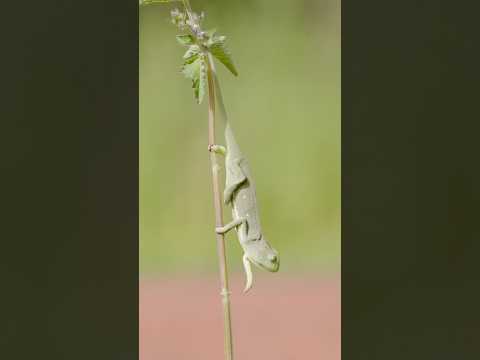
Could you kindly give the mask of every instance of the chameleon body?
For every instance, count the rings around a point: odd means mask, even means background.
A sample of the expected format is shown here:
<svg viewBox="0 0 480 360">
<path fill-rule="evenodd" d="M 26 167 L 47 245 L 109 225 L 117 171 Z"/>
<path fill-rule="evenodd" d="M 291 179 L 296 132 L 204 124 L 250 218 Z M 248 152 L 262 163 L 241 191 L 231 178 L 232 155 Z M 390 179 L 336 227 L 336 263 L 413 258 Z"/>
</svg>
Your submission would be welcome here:
<svg viewBox="0 0 480 360">
<path fill-rule="evenodd" d="M 227 116 L 216 75 L 213 70 L 216 84 L 216 96 L 225 124 L 225 137 L 226 147 L 218 145 L 210 145 L 209 150 L 225 156 L 226 183 L 224 193 L 224 203 L 232 207 L 232 220 L 229 224 L 216 229 L 216 233 L 224 234 L 235 227 L 239 242 L 244 251 L 243 262 L 247 278 L 244 293 L 251 288 L 253 280 L 251 268 L 251 263 L 270 272 L 275 272 L 279 270 L 280 262 L 278 253 L 269 243 L 262 232 L 254 183 L 247 160 L 240 150 Z"/>
</svg>

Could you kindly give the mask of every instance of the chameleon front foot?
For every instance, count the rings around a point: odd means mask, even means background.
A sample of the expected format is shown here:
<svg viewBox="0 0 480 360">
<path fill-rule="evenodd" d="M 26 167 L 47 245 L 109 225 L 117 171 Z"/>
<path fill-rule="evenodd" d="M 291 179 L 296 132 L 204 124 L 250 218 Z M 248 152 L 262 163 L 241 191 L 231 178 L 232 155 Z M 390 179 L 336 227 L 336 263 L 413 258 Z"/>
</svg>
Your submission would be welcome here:
<svg viewBox="0 0 480 360">
<path fill-rule="evenodd" d="M 224 146 L 213 144 L 209 144 L 208 146 L 208 150 L 209 152 L 213 152 L 217 154 L 225 155 L 226 153 L 226 149 Z"/>
<path fill-rule="evenodd" d="M 217 227 L 215 228 L 215 232 L 218 234 L 224 234 L 231 230 L 232 229 L 240 225 L 246 221 L 246 219 L 245 218 L 242 218 L 234 220 L 233 221 L 226 225 L 222 227 Z"/>
</svg>

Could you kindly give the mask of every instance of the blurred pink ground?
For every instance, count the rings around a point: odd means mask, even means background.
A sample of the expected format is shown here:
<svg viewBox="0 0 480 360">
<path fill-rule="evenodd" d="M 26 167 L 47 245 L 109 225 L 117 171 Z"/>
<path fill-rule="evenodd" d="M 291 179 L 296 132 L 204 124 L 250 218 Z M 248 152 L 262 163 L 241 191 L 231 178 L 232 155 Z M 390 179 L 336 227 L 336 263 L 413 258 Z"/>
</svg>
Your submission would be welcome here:
<svg viewBox="0 0 480 360">
<path fill-rule="evenodd" d="M 324 277 L 309 275 L 288 278 L 256 272 L 252 291 L 245 295 L 241 293 L 244 277 L 234 275 L 231 281 L 231 298 L 235 360 L 296 360 L 301 359 L 340 360 L 340 330 L 341 324 L 340 305 L 340 276 Z M 223 360 L 223 316 L 219 291 L 218 277 L 177 277 L 166 279 L 141 279 L 140 284 L 140 339 L 140 360 Z"/>
</svg>

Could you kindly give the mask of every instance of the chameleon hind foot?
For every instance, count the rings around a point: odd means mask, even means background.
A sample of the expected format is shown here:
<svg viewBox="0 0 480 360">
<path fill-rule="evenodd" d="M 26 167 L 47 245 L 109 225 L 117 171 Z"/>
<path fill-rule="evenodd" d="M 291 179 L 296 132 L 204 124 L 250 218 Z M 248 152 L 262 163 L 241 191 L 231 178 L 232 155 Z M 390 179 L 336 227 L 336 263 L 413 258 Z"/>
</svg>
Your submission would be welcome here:
<svg viewBox="0 0 480 360">
<path fill-rule="evenodd" d="M 224 146 L 213 144 L 209 144 L 208 146 L 208 150 L 209 152 L 213 152 L 217 154 L 225 155 L 226 153 L 226 149 Z"/>
</svg>

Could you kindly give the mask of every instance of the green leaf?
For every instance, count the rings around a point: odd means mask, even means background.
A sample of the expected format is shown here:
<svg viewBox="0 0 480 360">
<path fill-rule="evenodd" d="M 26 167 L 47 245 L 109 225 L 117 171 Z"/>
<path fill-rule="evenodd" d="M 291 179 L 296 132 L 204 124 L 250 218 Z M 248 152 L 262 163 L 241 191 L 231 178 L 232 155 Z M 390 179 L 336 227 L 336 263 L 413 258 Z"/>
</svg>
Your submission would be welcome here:
<svg viewBox="0 0 480 360">
<path fill-rule="evenodd" d="M 194 60 L 190 62 L 185 61 L 185 62 L 182 68 L 182 72 L 188 79 L 192 80 L 192 87 L 194 90 L 194 94 L 197 101 L 200 104 L 205 96 L 207 80 L 207 73 L 206 60 L 204 54 L 197 54 L 193 56 Z"/>
<path fill-rule="evenodd" d="M 214 56 L 222 63 L 236 76 L 238 76 L 238 73 L 233 62 L 232 57 L 225 44 L 226 36 L 215 36 L 210 39 L 207 45 L 212 55 Z"/>
<path fill-rule="evenodd" d="M 199 55 L 200 51 L 200 47 L 197 45 L 191 45 L 186 52 L 183 57 L 184 58 L 186 63 L 190 63 L 196 60 L 196 59 Z"/>
<path fill-rule="evenodd" d="M 200 66 L 200 62 L 201 62 L 198 57 L 193 62 L 189 63 L 185 63 L 182 68 L 182 72 L 187 78 L 192 80 L 193 81 L 194 81 L 199 78 Z"/>
<path fill-rule="evenodd" d="M 181 45 L 185 45 L 186 46 L 194 44 L 194 39 L 192 35 L 185 34 L 187 35 L 178 35 L 176 36 L 177 40 Z"/>
</svg>

